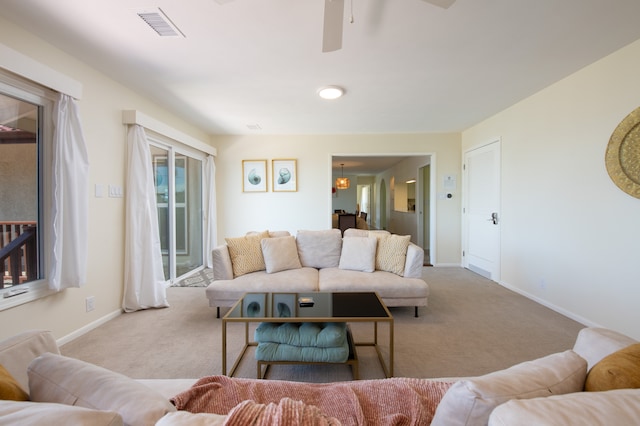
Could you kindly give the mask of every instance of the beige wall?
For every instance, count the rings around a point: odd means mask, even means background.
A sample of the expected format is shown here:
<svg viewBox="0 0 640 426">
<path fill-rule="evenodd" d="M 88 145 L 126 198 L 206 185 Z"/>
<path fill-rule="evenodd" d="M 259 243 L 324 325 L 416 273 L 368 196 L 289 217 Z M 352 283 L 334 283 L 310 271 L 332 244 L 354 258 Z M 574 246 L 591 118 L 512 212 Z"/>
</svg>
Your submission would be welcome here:
<svg viewBox="0 0 640 426">
<path fill-rule="evenodd" d="M 250 230 L 287 230 L 294 234 L 301 229 L 325 229 L 331 227 L 330 216 L 332 209 L 331 189 L 332 185 L 331 155 L 366 154 L 432 154 L 438 182 L 442 182 L 443 175 L 460 172 L 460 134 L 432 134 L 404 135 L 349 135 L 285 136 L 281 135 L 261 136 L 221 136 L 213 138 L 220 160 L 217 165 L 218 223 L 219 242 L 223 242 L 224 238 L 242 235 Z M 296 158 L 298 162 L 298 192 L 290 193 L 275 192 L 257 193 L 243 193 L 240 179 L 242 159 L 269 159 L 269 188 L 271 188 L 270 160 L 279 158 Z M 460 212 L 459 197 L 451 200 L 436 200 L 436 263 L 460 265 Z"/>
<path fill-rule="evenodd" d="M 81 62 L 17 27 L 0 17 L 0 43 L 5 45 L 83 84 L 83 97 L 78 103 L 90 160 L 89 229 L 89 247 L 87 284 L 83 288 L 66 290 L 55 295 L 0 312 L 0 323 L 7 326 L 0 328 L 0 339 L 19 331 L 32 328 L 42 328 L 52 330 L 56 338 L 62 338 L 105 317 L 118 311 L 121 305 L 124 259 L 124 198 L 96 198 L 93 191 L 96 184 L 125 186 L 125 174 L 126 156 L 125 133 L 121 115 L 123 109 L 137 109 L 194 137 L 206 141 L 208 136 L 172 115 L 152 102 L 131 91 Z M 86 296 L 95 296 L 95 311 L 85 313 L 85 300 Z"/>
<path fill-rule="evenodd" d="M 608 176 L 604 161 L 605 150 L 612 133 L 620 121 L 640 104 L 640 40 L 630 45 L 464 132 L 462 138 L 463 151 L 497 137 L 502 137 L 502 213 L 501 270 L 502 283 L 587 323 L 613 328 L 640 339 L 640 308 L 640 281 L 637 264 L 640 259 L 640 201 L 619 190 Z"/>
</svg>

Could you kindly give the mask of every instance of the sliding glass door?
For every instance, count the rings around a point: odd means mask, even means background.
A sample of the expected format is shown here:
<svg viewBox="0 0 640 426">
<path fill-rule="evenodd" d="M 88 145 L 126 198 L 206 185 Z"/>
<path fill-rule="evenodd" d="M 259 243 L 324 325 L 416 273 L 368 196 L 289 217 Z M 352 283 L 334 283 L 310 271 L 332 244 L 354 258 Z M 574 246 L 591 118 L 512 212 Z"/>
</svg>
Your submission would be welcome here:
<svg viewBox="0 0 640 426">
<path fill-rule="evenodd" d="M 196 154 L 183 151 L 176 147 L 161 144 L 151 139 L 151 150 L 155 184 L 155 195 L 157 206 L 164 274 L 167 281 L 173 282 L 203 267 L 203 208 L 202 204 L 203 172 L 203 158 L 198 158 Z"/>
</svg>

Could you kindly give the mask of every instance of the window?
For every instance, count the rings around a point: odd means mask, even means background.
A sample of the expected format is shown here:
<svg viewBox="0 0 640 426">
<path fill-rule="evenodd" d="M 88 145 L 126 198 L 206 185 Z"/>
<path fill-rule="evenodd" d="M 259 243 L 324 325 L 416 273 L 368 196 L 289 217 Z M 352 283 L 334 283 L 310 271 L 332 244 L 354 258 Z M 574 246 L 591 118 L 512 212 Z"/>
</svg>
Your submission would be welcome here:
<svg viewBox="0 0 640 426">
<path fill-rule="evenodd" d="M 0 73 L 0 292 L 3 296 L 0 300 L 0 310 L 52 293 L 46 285 L 44 267 L 46 261 L 43 248 L 46 238 L 48 214 L 43 207 L 50 197 L 44 186 L 44 175 L 50 171 L 51 159 L 50 149 L 53 131 L 51 121 L 54 93 L 7 73 Z"/>
</svg>

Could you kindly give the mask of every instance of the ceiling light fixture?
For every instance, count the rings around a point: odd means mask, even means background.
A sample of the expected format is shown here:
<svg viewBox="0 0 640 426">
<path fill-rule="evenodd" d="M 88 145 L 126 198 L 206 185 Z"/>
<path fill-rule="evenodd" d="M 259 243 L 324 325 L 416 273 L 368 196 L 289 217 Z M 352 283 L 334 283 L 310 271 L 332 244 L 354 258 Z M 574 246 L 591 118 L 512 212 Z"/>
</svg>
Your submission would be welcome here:
<svg viewBox="0 0 640 426">
<path fill-rule="evenodd" d="M 344 165 L 345 164 L 341 163 L 342 171 L 342 176 L 337 178 L 335 183 L 335 187 L 338 189 L 348 189 L 350 186 L 350 179 L 345 177 L 344 176 Z"/>
<path fill-rule="evenodd" d="M 338 86 L 326 86 L 318 90 L 318 94 L 321 98 L 329 100 L 333 100 L 339 98 L 344 95 L 345 91 L 344 89 Z"/>
</svg>

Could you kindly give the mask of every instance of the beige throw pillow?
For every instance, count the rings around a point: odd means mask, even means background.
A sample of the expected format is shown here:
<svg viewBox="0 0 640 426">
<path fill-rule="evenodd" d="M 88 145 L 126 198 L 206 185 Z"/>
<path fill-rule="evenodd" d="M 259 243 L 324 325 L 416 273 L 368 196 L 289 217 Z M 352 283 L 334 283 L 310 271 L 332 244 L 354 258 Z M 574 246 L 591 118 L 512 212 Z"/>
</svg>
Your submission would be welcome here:
<svg viewBox="0 0 640 426">
<path fill-rule="evenodd" d="M 17 381 L 4 367 L 5 366 L 0 365 L 0 399 L 2 400 L 29 401 L 29 396 L 20 386 Z"/>
<path fill-rule="evenodd" d="M 287 237 L 266 238 L 261 241 L 261 245 L 267 273 L 273 273 L 286 270 L 302 268 L 299 258 L 295 238 L 292 236 L 285 236 Z"/>
<path fill-rule="evenodd" d="M 52 402 L 99 410 L 118 412 L 126 425 L 152 425 L 167 413 L 176 410 L 169 400 L 156 391 L 121 374 L 75 359 L 49 353 L 46 353 L 33 360 L 28 368 L 29 387 L 31 400 L 35 402 Z"/>
<path fill-rule="evenodd" d="M 393 234 L 391 235 L 383 235 L 379 237 L 378 242 L 378 248 L 377 248 L 375 269 L 390 272 L 400 276 L 404 276 L 404 269 L 406 261 L 407 251 L 410 241 L 410 235 L 402 236 Z"/>
<path fill-rule="evenodd" d="M 249 273 L 267 269 L 262 252 L 261 240 L 265 238 L 269 238 L 269 232 L 265 231 L 260 233 L 234 238 L 225 238 L 228 248 L 232 264 L 234 278 Z"/>
<path fill-rule="evenodd" d="M 516 365 L 510 368 L 478 377 L 456 382 L 447 392 L 438 406 L 432 424 L 434 426 L 475 425 L 486 424 L 492 411 L 499 405 L 513 399 L 527 399 L 582 391 L 586 374 L 587 362 L 573 351 L 566 351 Z"/>
<path fill-rule="evenodd" d="M 616 389 L 635 388 L 640 388 L 640 342 L 617 351 L 607 356 L 593 366 L 587 375 L 585 382 L 585 391 L 607 391 Z"/>
<path fill-rule="evenodd" d="M 377 243 L 377 239 L 374 237 L 350 237 L 343 239 L 341 256 L 340 257 L 339 268 L 342 269 L 352 270 L 366 272 L 374 272 L 375 268 L 375 256 Z"/>
</svg>

